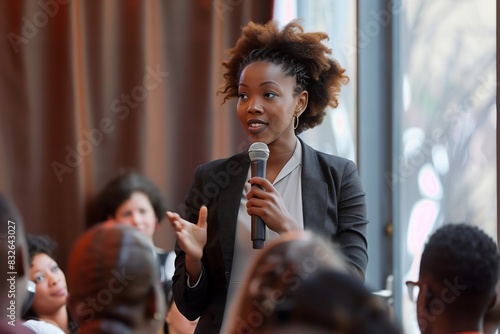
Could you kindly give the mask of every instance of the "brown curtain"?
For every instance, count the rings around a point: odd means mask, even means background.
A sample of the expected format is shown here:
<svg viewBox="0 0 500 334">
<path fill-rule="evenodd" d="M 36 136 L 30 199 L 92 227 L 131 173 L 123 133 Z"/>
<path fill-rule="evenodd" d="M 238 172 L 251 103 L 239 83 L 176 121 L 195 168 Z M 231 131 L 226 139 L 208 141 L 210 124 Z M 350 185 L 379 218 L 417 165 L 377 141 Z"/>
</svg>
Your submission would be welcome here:
<svg viewBox="0 0 500 334">
<path fill-rule="evenodd" d="M 226 50 L 233 46 L 243 26 L 249 21 L 265 22 L 272 17 L 272 0 L 71 0 L 1 0 L 0 5 L 0 118 L 0 190 L 11 198 L 20 210 L 28 233 L 51 235 L 58 243 L 56 258 L 64 267 L 72 244 L 85 228 L 88 219 L 87 205 L 99 189 L 122 168 L 133 169 L 146 175 L 158 185 L 166 197 L 170 209 L 176 211 L 183 200 L 197 165 L 219 157 L 224 157 L 242 150 L 247 144 L 236 118 L 234 101 L 221 106 L 221 97 L 216 95 L 217 88 L 222 82 L 222 61 L 227 58 Z M 164 221 L 154 238 L 159 246 L 171 249 L 173 240 L 168 224 Z"/>
</svg>

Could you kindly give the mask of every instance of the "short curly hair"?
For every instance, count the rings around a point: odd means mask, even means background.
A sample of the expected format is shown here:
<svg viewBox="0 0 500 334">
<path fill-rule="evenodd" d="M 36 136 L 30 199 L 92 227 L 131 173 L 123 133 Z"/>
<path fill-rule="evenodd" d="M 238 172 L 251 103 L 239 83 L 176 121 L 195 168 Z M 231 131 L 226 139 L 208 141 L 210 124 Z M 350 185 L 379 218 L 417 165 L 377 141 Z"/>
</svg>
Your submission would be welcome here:
<svg viewBox="0 0 500 334">
<path fill-rule="evenodd" d="M 165 215 L 166 207 L 165 199 L 157 186 L 153 182 L 143 175 L 134 171 L 122 171 L 117 176 L 107 183 L 104 187 L 96 196 L 93 203 L 97 221 L 106 221 L 110 216 L 114 217 L 118 208 L 136 192 L 144 193 L 148 198 L 153 208 L 155 215 L 159 223 Z"/>
<path fill-rule="evenodd" d="M 494 240 L 484 232 L 475 226 L 463 223 L 457 224 L 446 224 L 435 231 L 431 236 L 422 253 L 420 270 L 422 274 L 429 274 L 436 280 L 443 282 L 447 281 L 452 282 L 458 280 L 459 284 L 467 287 L 462 293 L 465 295 L 474 295 L 479 292 L 491 291 L 495 289 L 499 275 L 500 257 L 497 246 Z"/>
<path fill-rule="evenodd" d="M 238 85 L 241 73 L 245 67 L 251 63 L 259 61 L 266 61 L 277 65 L 281 65 L 285 74 L 296 78 L 296 84 L 295 93 L 298 94 L 304 90 L 308 91 L 308 103 L 307 107 L 300 117 L 300 122 L 294 133 L 297 134 L 321 124 L 326 114 L 326 109 L 328 105 L 334 108 L 338 106 L 338 96 L 342 85 L 348 84 L 349 78 L 344 74 L 345 70 L 336 60 L 328 56 L 332 51 L 321 41 L 328 39 L 328 35 L 322 32 L 304 33 L 304 29 L 298 20 L 293 20 L 280 30 L 276 21 L 272 20 L 265 24 L 259 24 L 251 22 L 243 28 L 242 33 L 234 48 L 229 50 L 230 59 L 222 64 L 227 70 L 224 74 L 225 83 L 221 87 L 218 92 L 224 94 L 223 102 L 238 96 Z"/>
</svg>

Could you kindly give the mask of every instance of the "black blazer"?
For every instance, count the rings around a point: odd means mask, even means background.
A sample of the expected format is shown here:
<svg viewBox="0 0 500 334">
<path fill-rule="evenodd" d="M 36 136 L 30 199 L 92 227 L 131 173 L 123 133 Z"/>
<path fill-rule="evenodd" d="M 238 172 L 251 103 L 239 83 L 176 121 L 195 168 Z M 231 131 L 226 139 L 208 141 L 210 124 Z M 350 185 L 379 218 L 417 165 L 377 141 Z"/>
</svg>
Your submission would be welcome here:
<svg viewBox="0 0 500 334">
<path fill-rule="evenodd" d="M 200 166 L 195 170 L 195 177 L 184 204 L 180 209 L 180 216 L 195 224 L 198 219 L 198 211 L 203 203 L 208 207 L 207 230 L 207 242 L 202 260 L 203 270 L 200 282 L 195 288 L 188 288 L 185 267 L 185 255 L 177 245 L 176 267 L 173 282 L 174 299 L 179 310 L 189 319 L 193 320 L 201 316 L 195 333 L 219 333 L 224 314 L 228 284 L 231 271 L 234 250 L 235 232 L 240 200 L 250 164 L 247 151 L 226 159 L 216 160 Z M 363 280 L 368 260 L 366 234 L 366 207 L 365 196 L 355 164 L 349 160 L 319 152 L 302 142 L 302 191 L 304 228 L 323 235 L 329 235 L 343 250 L 353 269 Z"/>
</svg>

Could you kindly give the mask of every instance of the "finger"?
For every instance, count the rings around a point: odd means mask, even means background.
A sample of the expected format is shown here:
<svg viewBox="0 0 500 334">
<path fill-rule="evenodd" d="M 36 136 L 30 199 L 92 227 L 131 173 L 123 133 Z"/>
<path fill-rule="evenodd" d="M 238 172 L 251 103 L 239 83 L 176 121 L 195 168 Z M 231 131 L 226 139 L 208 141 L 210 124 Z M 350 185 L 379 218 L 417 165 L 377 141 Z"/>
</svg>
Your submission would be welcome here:
<svg viewBox="0 0 500 334">
<path fill-rule="evenodd" d="M 172 212 L 167 212 L 167 216 L 169 220 L 170 224 L 174 230 L 180 230 L 182 227 L 182 220 L 179 215 L 171 213 Z"/>
<path fill-rule="evenodd" d="M 205 229 L 207 228 L 207 224 L 208 210 L 206 206 L 204 205 L 200 208 L 199 215 L 197 226 Z"/>
<path fill-rule="evenodd" d="M 248 181 L 252 186 L 256 186 L 256 185 L 260 186 L 266 190 L 267 191 L 271 191 L 273 188 L 271 183 L 267 179 L 260 177 L 253 177 Z"/>
<path fill-rule="evenodd" d="M 180 224 L 176 221 L 170 221 L 170 224 L 172 228 L 174 231 L 175 232 L 181 231 L 181 229 L 182 229 Z"/>
<path fill-rule="evenodd" d="M 267 205 L 268 203 L 268 201 L 264 199 L 262 199 L 255 197 L 253 197 L 247 200 L 246 206 L 247 208 L 254 207 L 260 208 Z"/>
<path fill-rule="evenodd" d="M 175 234 L 175 236 L 181 247 L 181 249 L 185 250 L 185 248 L 187 241 L 188 237 L 184 231 L 177 231 Z"/>
<path fill-rule="evenodd" d="M 176 239 L 180 242 L 182 241 L 182 231 L 178 230 L 180 231 L 176 231 L 175 234 Z"/>
<path fill-rule="evenodd" d="M 266 213 L 267 212 L 265 208 L 261 207 L 251 206 L 253 207 L 248 207 L 247 210 L 248 215 L 255 215 L 259 217 L 264 220 Z"/>
<path fill-rule="evenodd" d="M 253 198 L 265 199 L 269 196 L 268 192 L 257 187 L 252 187 L 250 191 L 247 194 L 247 200 L 249 200 Z"/>
<path fill-rule="evenodd" d="M 178 228 L 181 228 L 183 224 L 183 219 L 176 213 L 174 213 L 167 211 L 167 216 L 171 223 L 172 225 L 175 221 L 177 224 Z M 172 226 L 174 226 L 173 224 Z"/>
<path fill-rule="evenodd" d="M 176 219 L 181 217 L 177 214 L 169 211 L 166 211 L 166 213 L 167 217 L 171 220 L 175 220 Z"/>
</svg>

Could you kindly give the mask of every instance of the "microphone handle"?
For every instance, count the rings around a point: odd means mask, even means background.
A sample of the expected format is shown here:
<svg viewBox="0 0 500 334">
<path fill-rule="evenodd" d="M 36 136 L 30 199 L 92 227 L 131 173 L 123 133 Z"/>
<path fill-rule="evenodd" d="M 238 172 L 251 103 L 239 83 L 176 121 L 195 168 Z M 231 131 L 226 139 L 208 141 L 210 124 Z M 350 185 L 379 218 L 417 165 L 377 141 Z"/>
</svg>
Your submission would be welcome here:
<svg viewBox="0 0 500 334">
<path fill-rule="evenodd" d="M 260 217 L 255 215 L 251 215 L 251 239 L 253 243 L 253 249 L 262 249 L 264 245 L 265 239 L 266 237 L 265 224 Z M 251 177 L 256 177 L 254 176 L 265 178 L 266 176 L 266 166 L 267 162 L 263 160 L 256 160 L 251 162 Z M 262 189 L 264 188 L 258 186 Z"/>
</svg>

